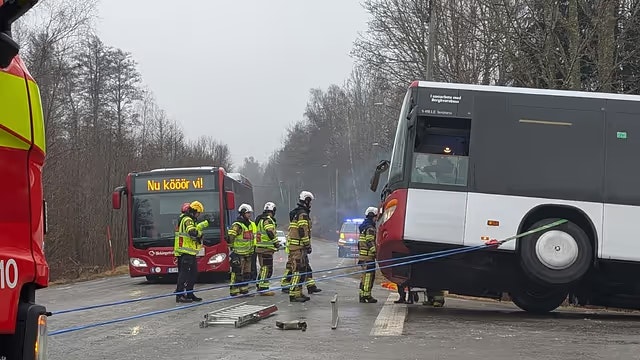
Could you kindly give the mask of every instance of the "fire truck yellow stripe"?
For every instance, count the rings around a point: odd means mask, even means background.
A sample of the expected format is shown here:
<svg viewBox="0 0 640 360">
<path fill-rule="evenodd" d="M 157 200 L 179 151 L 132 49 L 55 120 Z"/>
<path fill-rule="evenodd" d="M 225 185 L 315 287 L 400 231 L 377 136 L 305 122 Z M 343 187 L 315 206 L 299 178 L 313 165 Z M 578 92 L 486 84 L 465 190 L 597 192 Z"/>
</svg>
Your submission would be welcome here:
<svg viewBox="0 0 640 360">
<path fill-rule="evenodd" d="M 30 119 L 29 97 L 26 91 L 26 83 L 24 78 L 13 75 L 0 71 L 0 146 L 21 149 L 28 149 L 31 142 L 31 123 L 26 119 Z"/>
<path fill-rule="evenodd" d="M 46 153 L 46 144 L 44 124 L 43 108 L 42 107 L 40 94 L 38 85 L 34 81 L 30 80 L 28 81 L 29 89 L 29 94 L 31 102 L 31 107 L 33 126 L 33 141 L 34 145 L 38 147 L 43 153 Z"/>
</svg>

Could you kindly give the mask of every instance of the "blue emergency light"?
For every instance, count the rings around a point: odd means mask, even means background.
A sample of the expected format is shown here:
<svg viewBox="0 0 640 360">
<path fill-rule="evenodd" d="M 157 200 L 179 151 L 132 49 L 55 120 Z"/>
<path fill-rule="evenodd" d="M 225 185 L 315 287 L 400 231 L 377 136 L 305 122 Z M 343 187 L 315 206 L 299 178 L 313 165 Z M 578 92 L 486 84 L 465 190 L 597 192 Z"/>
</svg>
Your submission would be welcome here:
<svg viewBox="0 0 640 360">
<path fill-rule="evenodd" d="M 364 219 L 360 218 L 356 218 L 352 219 L 345 219 L 345 222 L 352 223 L 360 223 L 364 222 Z"/>
</svg>

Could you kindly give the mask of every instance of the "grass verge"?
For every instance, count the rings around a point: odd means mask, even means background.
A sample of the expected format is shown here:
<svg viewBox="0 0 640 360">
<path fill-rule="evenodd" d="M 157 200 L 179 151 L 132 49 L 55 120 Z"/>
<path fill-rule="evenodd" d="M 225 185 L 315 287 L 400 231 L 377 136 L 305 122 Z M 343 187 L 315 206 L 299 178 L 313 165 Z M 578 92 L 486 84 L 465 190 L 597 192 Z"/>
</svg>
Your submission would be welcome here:
<svg viewBox="0 0 640 360">
<path fill-rule="evenodd" d="M 83 273 L 78 276 L 74 278 L 71 278 L 63 276 L 60 278 L 53 281 L 49 282 L 49 286 L 61 285 L 80 282 L 93 280 L 103 278 L 115 276 L 124 275 L 129 273 L 129 269 L 128 265 L 122 265 L 115 268 L 115 270 L 109 270 L 101 272 L 91 273 Z"/>
</svg>

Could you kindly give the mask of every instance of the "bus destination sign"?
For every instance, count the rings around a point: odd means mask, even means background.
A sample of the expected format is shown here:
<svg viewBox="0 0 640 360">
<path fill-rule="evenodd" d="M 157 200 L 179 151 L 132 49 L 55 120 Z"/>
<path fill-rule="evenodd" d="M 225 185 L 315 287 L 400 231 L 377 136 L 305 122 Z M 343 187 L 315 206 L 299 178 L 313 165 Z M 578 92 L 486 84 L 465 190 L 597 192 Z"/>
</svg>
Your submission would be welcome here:
<svg viewBox="0 0 640 360">
<path fill-rule="evenodd" d="M 214 176 L 208 175 L 203 175 L 189 176 L 181 175 L 169 177 L 139 177 L 135 179 L 135 192 L 140 193 L 171 192 L 192 191 L 214 190 L 216 189 Z"/>
</svg>

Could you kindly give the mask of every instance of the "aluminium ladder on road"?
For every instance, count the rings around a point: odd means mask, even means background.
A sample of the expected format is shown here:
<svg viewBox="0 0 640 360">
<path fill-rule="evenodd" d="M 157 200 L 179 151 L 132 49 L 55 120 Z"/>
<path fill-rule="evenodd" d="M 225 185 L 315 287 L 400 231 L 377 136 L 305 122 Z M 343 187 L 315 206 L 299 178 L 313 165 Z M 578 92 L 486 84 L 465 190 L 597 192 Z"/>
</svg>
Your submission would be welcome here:
<svg viewBox="0 0 640 360">
<path fill-rule="evenodd" d="M 209 326 L 216 325 L 232 324 L 237 328 L 241 327 L 268 317 L 274 314 L 278 309 L 276 305 L 274 304 L 268 306 L 246 305 L 246 301 L 235 305 L 219 309 L 208 313 L 204 315 L 204 320 L 200 322 L 200 328 L 205 328 Z"/>
</svg>

